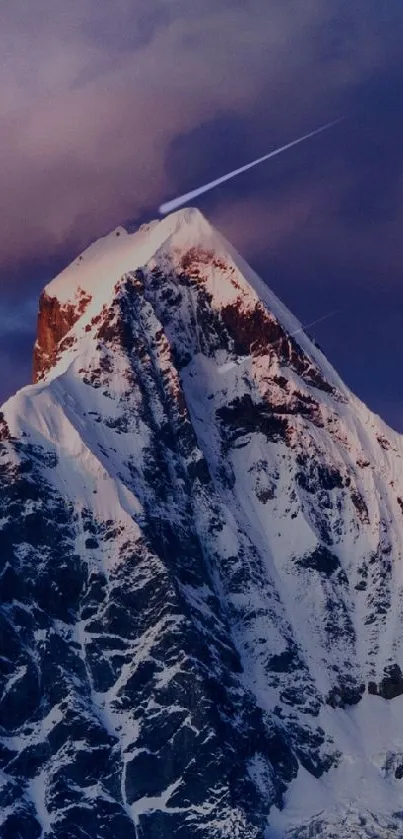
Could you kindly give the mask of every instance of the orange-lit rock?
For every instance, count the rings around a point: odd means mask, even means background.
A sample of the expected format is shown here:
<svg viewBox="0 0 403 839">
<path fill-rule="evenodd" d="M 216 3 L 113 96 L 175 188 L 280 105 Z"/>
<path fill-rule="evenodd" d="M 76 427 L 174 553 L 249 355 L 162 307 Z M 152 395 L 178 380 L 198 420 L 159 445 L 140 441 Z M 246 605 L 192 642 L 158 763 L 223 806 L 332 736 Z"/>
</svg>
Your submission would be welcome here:
<svg viewBox="0 0 403 839">
<path fill-rule="evenodd" d="M 53 367 L 57 360 L 60 343 L 83 313 L 92 297 L 83 293 L 75 305 L 70 303 L 62 304 L 54 297 L 49 297 L 44 291 L 40 298 L 37 325 L 37 338 L 34 349 L 33 360 L 33 382 L 35 383 L 41 380 L 48 371 Z"/>
</svg>

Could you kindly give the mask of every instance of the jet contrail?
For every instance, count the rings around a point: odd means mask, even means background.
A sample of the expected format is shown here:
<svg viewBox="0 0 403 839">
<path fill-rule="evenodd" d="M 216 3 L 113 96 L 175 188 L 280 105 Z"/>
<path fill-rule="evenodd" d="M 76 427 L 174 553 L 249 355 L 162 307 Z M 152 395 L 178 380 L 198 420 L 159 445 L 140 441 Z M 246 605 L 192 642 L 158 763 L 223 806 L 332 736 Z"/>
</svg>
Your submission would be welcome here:
<svg viewBox="0 0 403 839">
<path fill-rule="evenodd" d="M 345 307 L 330 312 L 308 323 L 301 326 L 296 330 L 290 333 L 285 333 L 285 338 L 291 338 L 303 332 L 307 329 L 332 317 L 341 312 L 345 311 Z M 226 362 L 217 369 L 220 374 L 227 372 L 231 369 L 238 367 L 246 363 L 251 358 L 251 354 L 236 362 Z M 268 349 L 275 347 L 283 341 L 281 337 L 279 340 L 268 345 Z"/>
<path fill-rule="evenodd" d="M 235 177 L 247 171 L 257 165 L 274 157 L 296 145 L 326 130 L 342 121 L 345 117 L 341 117 L 320 127 L 285 145 L 253 161 L 210 182 L 161 205 L 159 209 L 160 214 L 165 215 L 177 209 L 197 197 Z"/>
<path fill-rule="evenodd" d="M 315 320 L 302 326 L 295 331 L 291 333 L 285 337 L 292 337 L 321 322 L 330 318 L 345 310 L 343 309 L 338 309 L 326 314 Z M 274 346 L 280 342 L 275 342 L 277 343 L 268 346 Z"/>
</svg>

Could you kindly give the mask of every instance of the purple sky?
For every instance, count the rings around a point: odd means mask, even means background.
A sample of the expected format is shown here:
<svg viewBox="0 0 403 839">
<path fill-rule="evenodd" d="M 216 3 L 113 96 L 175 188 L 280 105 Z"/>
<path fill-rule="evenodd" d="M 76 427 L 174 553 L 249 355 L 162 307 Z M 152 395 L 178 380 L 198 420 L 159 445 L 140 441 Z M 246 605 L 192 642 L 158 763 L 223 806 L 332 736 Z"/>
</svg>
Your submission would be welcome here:
<svg viewBox="0 0 403 839">
<path fill-rule="evenodd" d="M 29 381 L 37 299 L 44 284 L 89 242 L 120 223 L 135 225 L 156 216 L 159 203 L 240 165 L 344 113 L 349 119 L 325 134 L 252 171 L 199 200 L 198 206 L 233 243 L 304 323 L 338 307 L 344 311 L 314 328 L 316 338 L 346 381 L 370 406 L 403 431 L 403 235 L 403 60 L 402 56 L 403 6 L 401 0 L 207 0 L 92 0 L 3 0 L 0 11 L 1 78 L 0 170 L 0 400 Z"/>
</svg>

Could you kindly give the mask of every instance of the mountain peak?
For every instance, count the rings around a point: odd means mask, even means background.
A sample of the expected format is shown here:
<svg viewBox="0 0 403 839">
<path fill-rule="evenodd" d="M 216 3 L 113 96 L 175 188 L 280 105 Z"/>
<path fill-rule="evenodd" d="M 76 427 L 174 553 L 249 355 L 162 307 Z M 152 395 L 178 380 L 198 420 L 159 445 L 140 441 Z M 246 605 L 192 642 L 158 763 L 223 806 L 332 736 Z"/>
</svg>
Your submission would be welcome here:
<svg viewBox="0 0 403 839">
<path fill-rule="evenodd" d="M 23 389 L 5 404 L 0 419 L 0 533 L 5 565 L 0 570 L 2 665 L 0 676 L 0 832 L 5 839 L 89 835 L 104 839 L 152 837 L 167 839 L 263 839 L 267 837 L 400 837 L 403 766 L 403 573 L 403 438 L 391 431 L 349 392 L 297 322 L 265 284 L 196 210 L 183 210 L 130 234 L 120 227 L 91 246 L 42 293 L 36 356 L 38 384 Z"/>
<path fill-rule="evenodd" d="M 59 345 L 85 313 L 95 316 L 112 301 L 116 285 L 123 276 L 144 266 L 162 249 L 182 249 L 201 242 L 211 242 L 213 232 L 208 222 L 197 209 L 185 208 L 161 220 L 155 220 L 141 226 L 137 232 L 130 234 L 120 225 L 105 236 L 92 243 L 65 269 L 48 284 L 41 295 L 38 318 L 37 338 L 34 353 L 34 381 L 40 380 L 54 365 Z"/>
<path fill-rule="evenodd" d="M 172 237 L 178 237 L 184 243 L 188 237 L 193 243 L 212 237 L 212 228 L 199 210 L 192 208 L 185 208 L 174 213 L 161 220 L 155 220 L 143 225 L 134 233 L 128 233 L 124 227 L 120 226 L 92 243 L 66 268 L 45 287 L 44 291 L 48 297 L 54 297 L 62 304 L 74 302 L 82 290 L 95 298 L 107 295 L 113 288 L 114 283 L 125 273 L 143 265 Z"/>
<path fill-rule="evenodd" d="M 181 305 L 176 317 L 178 332 L 187 330 L 184 321 L 197 321 L 197 311 L 204 312 L 210 306 L 217 317 L 226 319 L 228 327 L 243 332 L 243 340 L 234 339 L 244 353 L 250 354 L 252 344 L 264 346 L 275 335 L 291 347 L 294 334 L 298 334 L 298 345 L 309 360 L 305 365 L 320 369 L 332 385 L 343 390 L 343 384 L 321 354 L 312 344 L 297 321 L 219 232 L 214 229 L 200 211 L 194 208 L 184 208 L 166 217 L 141 226 L 137 232 L 130 234 L 121 226 L 89 246 L 71 264 L 46 286 L 40 300 L 37 339 L 34 354 L 34 382 L 43 379 L 51 370 L 53 375 L 62 356 L 65 364 L 74 356 L 79 342 L 90 337 L 102 313 L 110 309 L 118 289 L 127 277 L 140 273 L 146 286 L 144 294 L 150 301 L 155 291 L 155 272 L 160 273 L 163 281 L 158 295 L 171 294 Z M 197 330 L 194 323 L 189 334 L 190 345 L 194 341 Z M 156 309 L 166 308 L 161 300 Z M 184 305 L 188 310 L 186 317 L 183 310 Z M 170 282 L 174 286 L 168 291 Z"/>
</svg>

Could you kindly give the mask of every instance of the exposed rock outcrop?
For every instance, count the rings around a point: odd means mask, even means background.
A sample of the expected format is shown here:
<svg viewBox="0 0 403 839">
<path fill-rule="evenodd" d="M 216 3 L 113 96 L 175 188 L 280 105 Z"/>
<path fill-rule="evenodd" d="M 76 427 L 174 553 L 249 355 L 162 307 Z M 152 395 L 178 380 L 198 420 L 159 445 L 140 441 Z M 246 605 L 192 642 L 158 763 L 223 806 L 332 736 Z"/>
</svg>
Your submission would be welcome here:
<svg viewBox="0 0 403 839">
<path fill-rule="evenodd" d="M 40 296 L 37 326 L 37 337 L 34 348 L 33 359 L 33 382 L 39 382 L 55 364 L 59 353 L 73 345 L 74 341 L 72 336 L 70 343 L 67 339 L 63 347 L 62 341 L 83 313 L 91 299 L 90 295 L 82 292 L 75 303 L 60 303 L 56 297 L 50 297 L 44 290 Z"/>
</svg>

